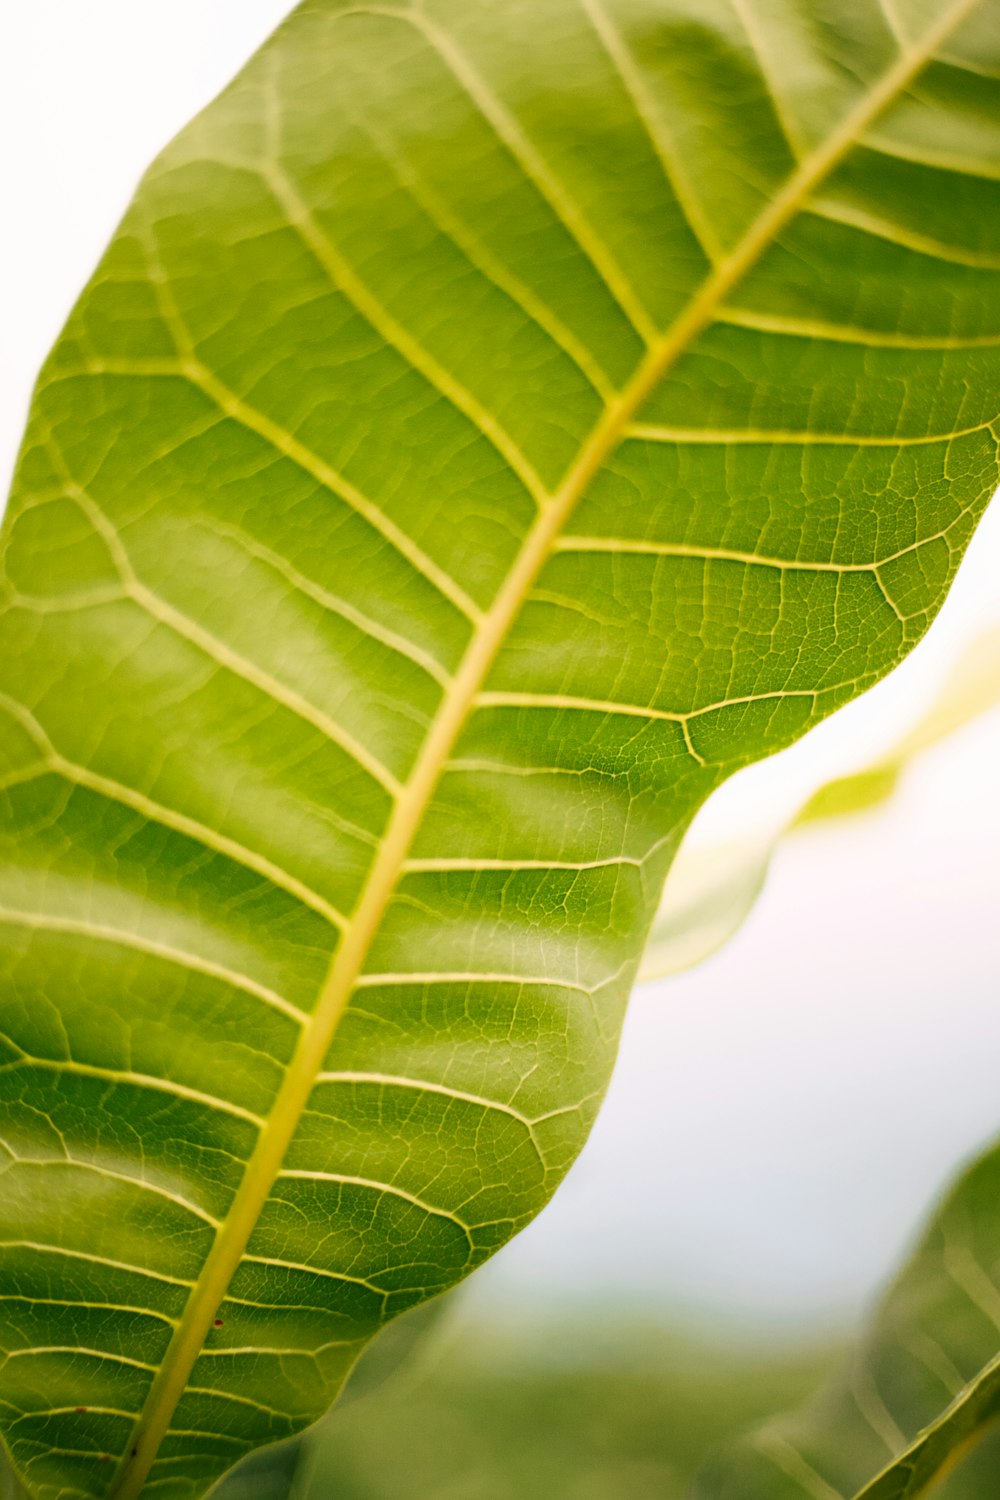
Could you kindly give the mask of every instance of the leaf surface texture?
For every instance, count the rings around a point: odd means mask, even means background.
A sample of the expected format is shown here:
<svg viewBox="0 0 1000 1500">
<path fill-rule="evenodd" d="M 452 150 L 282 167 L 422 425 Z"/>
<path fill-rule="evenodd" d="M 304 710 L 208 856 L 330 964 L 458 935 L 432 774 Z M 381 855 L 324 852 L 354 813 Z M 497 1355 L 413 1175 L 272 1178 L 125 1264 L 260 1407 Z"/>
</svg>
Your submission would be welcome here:
<svg viewBox="0 0 1000 1500">
<path fill-rule="evenodd" d="M 304 3 L 227 91 L 154 164 L 41 375 L 4 532 L 0 688 L 2 731 L 3 1235 L 0 1251 L 3 1430 L 18 1470 L 39 1500 L 193 1500 L 248 1449 L 291 1435 L 326 1408 L 364 1342 L 389 1318 L 465 1276 L 538 1211 L 582 1145 L 611 1069 L 622 1011 L 673 849 L 699 802 L 733 769 L 784 745 L 892 668 L 928 625 L 998 477 L 1000 147 L 997 0 L 896 0 L 892 8 L 783 0 L 431 0 L 421 6 Z"/>
</svg>

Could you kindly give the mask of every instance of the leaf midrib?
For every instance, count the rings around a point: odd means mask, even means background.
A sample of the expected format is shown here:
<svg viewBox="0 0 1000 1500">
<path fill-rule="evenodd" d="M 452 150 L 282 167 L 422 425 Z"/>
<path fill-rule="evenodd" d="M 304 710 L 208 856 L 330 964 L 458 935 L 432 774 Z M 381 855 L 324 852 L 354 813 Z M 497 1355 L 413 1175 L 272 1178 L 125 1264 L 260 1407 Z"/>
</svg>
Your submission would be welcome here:
<svg viewBox="0 0 1000 1500">
<path fill-rule="evenodd" d="M 213 1320 L 265 1204 L 380 925 L 441 774 L 497 654 L 566 521 L 648 397 L 706 326 L 728 294 L 740 283 L 799 210 L 813 189 L 828 176 L 873 121 L 901 94 L 980 0 L 953 0 L 936 23 L 896 61 L 834 131 L 799 166 L 729 254 L 712 271 L 680 316 L 653 344 L 620 395 L 609 404 L 562 481 L 543 506 L 492 606 L 477 624 L 464 657 L 448 688 L 410 777 L 398 797 L 356 911 L 333 958 L 315 1010 L 303 1030 L 270 1115 L 149 1392 L 134 1437 L 109 1490 L 109 1500 L 138 1500 Z"/>
</svg>

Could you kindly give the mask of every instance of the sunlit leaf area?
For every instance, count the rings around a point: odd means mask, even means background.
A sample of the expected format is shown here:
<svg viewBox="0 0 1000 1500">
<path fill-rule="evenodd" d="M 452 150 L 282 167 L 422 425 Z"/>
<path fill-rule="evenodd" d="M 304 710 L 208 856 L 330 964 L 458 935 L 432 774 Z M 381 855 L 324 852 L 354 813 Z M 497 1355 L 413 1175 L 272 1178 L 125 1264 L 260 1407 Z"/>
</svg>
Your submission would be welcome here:
<svg viewBox="0 0 1000 1500">
<path fill-rule="evenodd" d="M 0 1495 L 6 1500 L 959 1500 L 1000 1494 L 1000 943 L 997 936 L 1000 721 L 1000 414 L 1000 0 L 94 0 L 36 0 L 0 13 L 0 105 L 7 230 L 0 249 L 0 459 L 9 496 L 0 532 Z"/>
</svg>

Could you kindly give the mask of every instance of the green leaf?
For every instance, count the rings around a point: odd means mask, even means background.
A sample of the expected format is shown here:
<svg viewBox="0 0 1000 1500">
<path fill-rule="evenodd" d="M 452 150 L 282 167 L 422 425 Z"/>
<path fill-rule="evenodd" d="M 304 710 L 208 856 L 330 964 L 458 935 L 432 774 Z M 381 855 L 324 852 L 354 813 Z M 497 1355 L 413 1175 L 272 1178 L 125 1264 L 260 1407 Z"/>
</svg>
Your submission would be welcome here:
<svg viewBox="0 0 1000 1500">
<path fill-rule="evenodd" d="M 924 1494 L 1000 1416 L 1000 1147 L 994 1146 L 966 1170 L 937 1211 L 914 1255 L 873 1316 L 871 1328 L 848 1368 L 801 1413 L 766 1423 L 708 1465 L 691 1492 L 691 1500 L 907 1500 Z"/>
<path fill-rule="evenodd" d="M 351 1372 L 335 1408 L 338 1414 L 358 1399 L 368 1400 L 403 1371 L 405 1380 L 410 1378 L 409 1368 L 426 1350 L 431 1334 L 440 1332 L 441 1318 L 451 1310 L 456 1294 L 422 1303 L 384 1328 L 377 1338 L 367 1345 Z M 329 1421 L 283 1443 L 252 1452 L 213 1488 L 213 1500 L 272 1500 L 300 1500 L 310 1487 L 309 1474 L 317 1441 L 322 1443 Z"/>
<path fill-rule="evenodd" d="M 718 848 L 684 844 L 670 869 L 659 910 L 653 924 L 638 976 L 639 981 L 659 979 L 702 962 L 726 944 L 746 921 L 765 885 L 771 861 L 784 838 L 816 823 L 855 816 L 881 807 L 895 794 L 900 778 L 912 761 L 1000 704 L 1000 627 L 985 632 L 965 652 L 926 715 L 885 754 L 860 771 L 831 780 L 818 789 L 791 820 L 775 832 Z"/>
<path fill-rule="evenodd" d="M 379 1326 L 469 1273 L 540 1209 L 580 1148 L 608 1080 L 626 999 L 672 853 L 698 804 L 733 769 L 782 746 L 892 669 L 928 625 L 998 477 L 996 377 L 1000 371 L 997 0 L 894 0 L 894 20 L 849 0 L 755 10 L 714 0 L 432 0 L 416 8 L 309 0 L 151 170 L 41 375 L 4 532 L 2 661 L 3 931 L 2 1426 L 17 1467 L 38 1499 L 192 1500 L 249 1449 L 287 1437 L 320 1415 Z"/>
</svg>

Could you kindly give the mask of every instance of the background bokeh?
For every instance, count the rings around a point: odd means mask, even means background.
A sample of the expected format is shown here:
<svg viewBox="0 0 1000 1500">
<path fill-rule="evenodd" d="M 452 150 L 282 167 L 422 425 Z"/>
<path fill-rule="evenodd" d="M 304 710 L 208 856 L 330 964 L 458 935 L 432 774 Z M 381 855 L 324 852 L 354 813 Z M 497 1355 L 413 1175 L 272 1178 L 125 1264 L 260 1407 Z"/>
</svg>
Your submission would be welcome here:
<svg viewBox="0 0 1000 1500">
<path fill-rule="evenodd" d="M 329 1490 L 339 1500 L 403 1500 L 432 1492 L 437 1500 L 485 1500 L 670 1495 L 697 1447 L 729 1424 L 792 1398 L 850 1329 L 903 1250 L 938 1189 L 964 1157 L 1000 1130 L 1000 938 L 997 933 L 1000 715 L 991 715 L 921 760 L 890 807 L 874 816 L 798 838 L 782 851 L 759 909 L 730 946 L 700 969 L 636 991 L 614 1084 L 589 1146 L 550 1209 L 469 1286 L 441 1336 L 379 1396 L 342 1412 Z M 0 471 L 5 492 L 35 372 L 147 161 L 216 90 L 289 8 L 286 0 L 37 0 L 0 9 L 0 145 L 6 228 L 0 252 Z M 983 525 L 933 634 L 888 681 L 773 761 L 744 773 L 719 793 L 691 835 L 708 843 L 774 824 L 826 777 L 865 763 L 920 713 L 967 640 L 1000 617 L 1000 505 Z M 405 1430 L 409 1463 L 392 1468 L 389 1437 Z M 431 1484 L 435 1453 L 452 1455 Z"/>
</svg>

